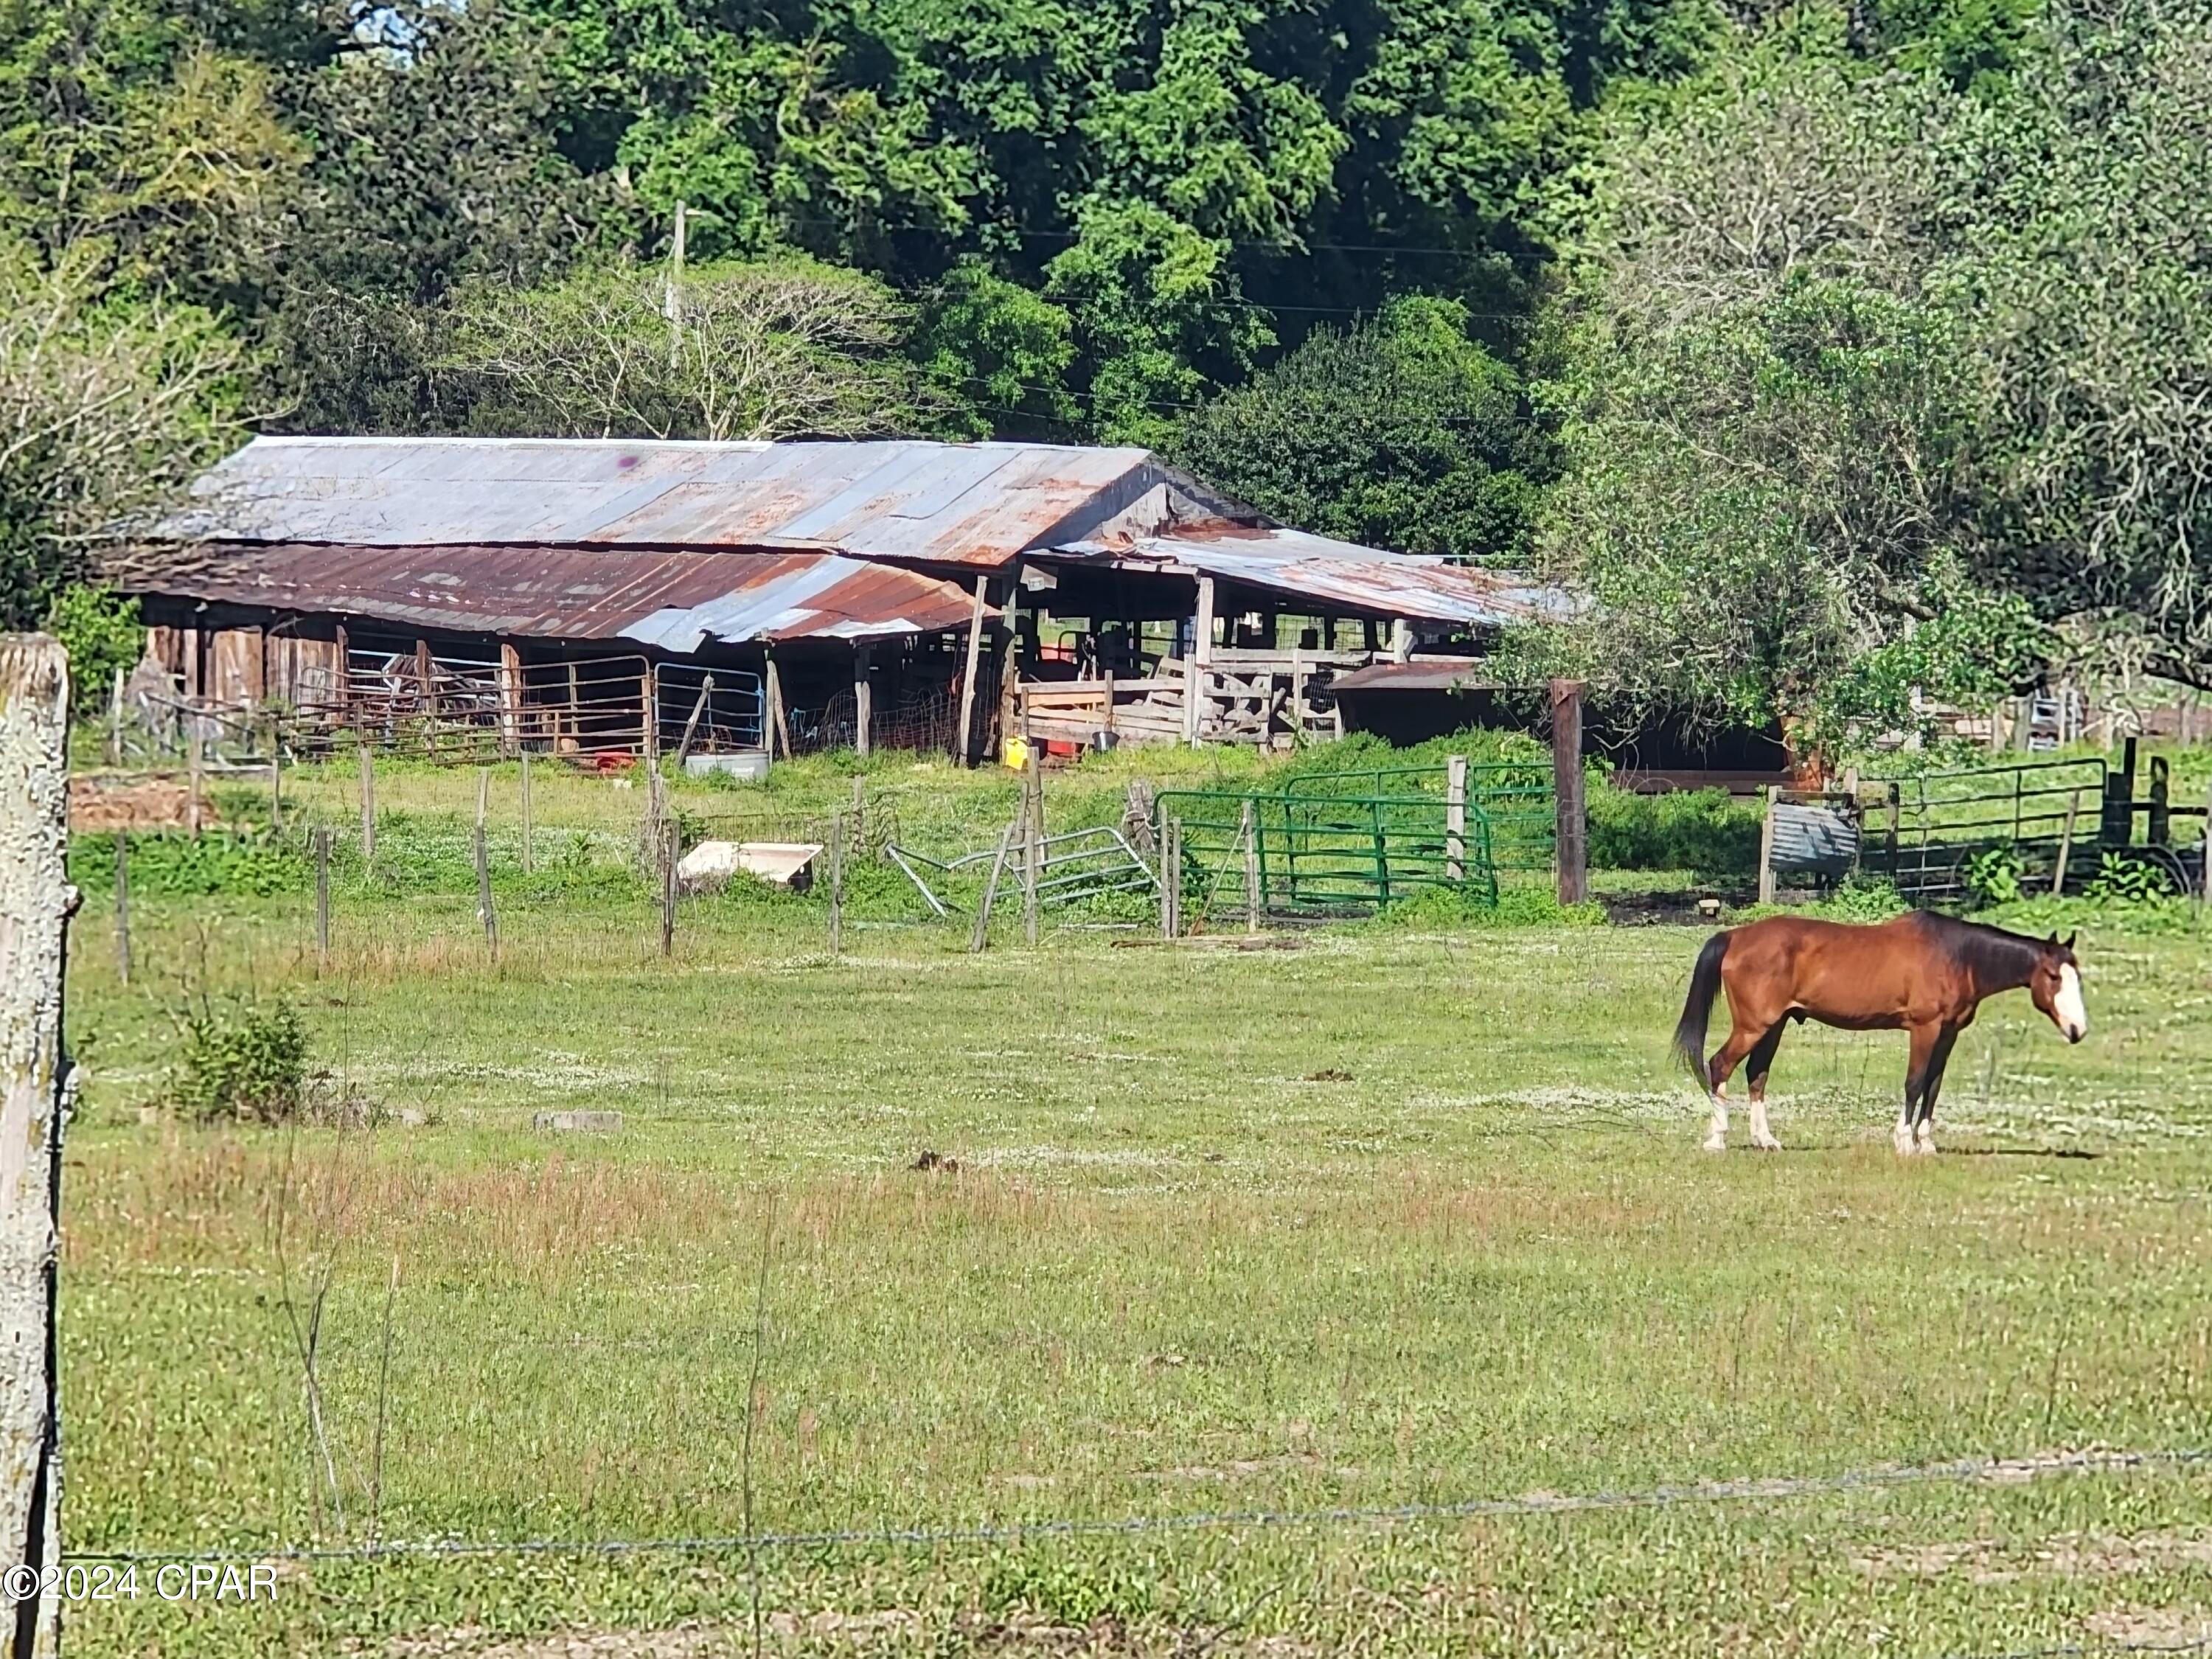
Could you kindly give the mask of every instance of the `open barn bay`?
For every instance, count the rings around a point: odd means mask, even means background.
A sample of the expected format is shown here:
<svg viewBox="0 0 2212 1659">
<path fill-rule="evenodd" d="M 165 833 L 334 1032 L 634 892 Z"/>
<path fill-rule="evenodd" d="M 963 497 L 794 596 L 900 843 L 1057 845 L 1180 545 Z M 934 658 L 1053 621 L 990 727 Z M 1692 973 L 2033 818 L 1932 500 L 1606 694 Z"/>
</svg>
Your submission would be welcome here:
<svg viewBox="0 0 2212 1659">
<path fill-rule="evenodd" d="M 1700 1155 L 1702 1104 L 1663 1054 L 1698 934 L 1680 930 L 1321 931 L 1263 950 L 1080 933 L 969 957 L 950 931 L 854 926 L 833 959 L 811 914 L 687 905 L 672 962 L 636 903 L 508 904 L 495 969 L 465 897 L 342 902 L 322 966 L 298 898 L 142 903 L 133 983 L 118 986 L 93 904 L 78 921 L 70 1022 L 91 1076 L 67 1171 L 64 1329 L 71 1552 L 197 1552 L 252 1561 L 288 1546 L 273 1607 L 102 1602 L 70 1609 L 82 1652 L 558 1656 L 788 1652 L 1964 1654 L 2212 1638 L 2212 948 L 2203 938 L 2085 937 L 2093 1036 L 2069 1051 L 2020 995 L 1991 1006 L 1953 1061 L 1936 1160 L 1888 1151 L 1902 1039 L 1793 1031 L 1775 1070 L 1777 1154 Z M 186 981 L 196 994 L 289 988 L 344 1127 L 196 1128 L 138 1109 L 162 1094 Z M 551 1111 L 617 1111 L 617 1133 L 538 1130 Z"/>
</svg>

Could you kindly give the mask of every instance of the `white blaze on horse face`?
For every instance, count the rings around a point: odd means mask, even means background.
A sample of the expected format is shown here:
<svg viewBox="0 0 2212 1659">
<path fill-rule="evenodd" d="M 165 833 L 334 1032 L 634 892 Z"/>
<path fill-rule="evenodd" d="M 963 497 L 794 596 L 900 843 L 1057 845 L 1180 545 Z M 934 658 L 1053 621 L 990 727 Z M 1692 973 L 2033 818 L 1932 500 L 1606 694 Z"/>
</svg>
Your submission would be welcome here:
<svg viewBox="0 0 2212 1659">
<path fill-rule="evenodd" d="M 2059 988 L 2053 1000 L 2052 1011 L 2055 1022 L 2069 1042 L 2080 1042 L 2087 1034 L 2087 1022 L 2081 979 L 2077 968 L 2069 963 L 2061 967 Z"/>
</svg>

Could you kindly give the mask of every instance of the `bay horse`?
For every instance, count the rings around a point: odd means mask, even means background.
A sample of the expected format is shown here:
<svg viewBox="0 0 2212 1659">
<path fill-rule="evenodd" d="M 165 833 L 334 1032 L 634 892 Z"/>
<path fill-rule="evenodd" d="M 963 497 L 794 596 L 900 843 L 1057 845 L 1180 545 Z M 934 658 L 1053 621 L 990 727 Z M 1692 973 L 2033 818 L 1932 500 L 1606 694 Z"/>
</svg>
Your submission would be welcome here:
<svg viewBox="0 0 2212 1659">
<path fill-rule="evenodd" d="M 1926 912 L 1913 912 L 1876 925 L 1850 925 L 1793 916 L 1774 916 L 1712 935 L 1699 951 L 1673 1048 L 1713 1101 L 1705 1151 L 1725 1151 L 1728 1121 L 1726 1087 L 1736 1067 L 1747 1060 L 1753 1146 L 1778 1151 L 1764 1109 L 1765 1081 L 1786 1024 L 1810 1019 L 1849 1030 L 1904 1029 L 1911 1039 L 1903 1107 L 1892 1139 L 1899 1154 L 1933 1153 L 1932 1120 L 1946 1066 L 1959 1033 L 1973 1021 L 1982 1000 L 2022 988 L 2071 1044 L 2082 1041 L 2088 1025 L 2073 938 L 2042 939 Z M 1703 1054 L 1711 1007 L 1723 988 L 1727 993 L 1733 1030 L 1708 1063 Z"/>
</svg>

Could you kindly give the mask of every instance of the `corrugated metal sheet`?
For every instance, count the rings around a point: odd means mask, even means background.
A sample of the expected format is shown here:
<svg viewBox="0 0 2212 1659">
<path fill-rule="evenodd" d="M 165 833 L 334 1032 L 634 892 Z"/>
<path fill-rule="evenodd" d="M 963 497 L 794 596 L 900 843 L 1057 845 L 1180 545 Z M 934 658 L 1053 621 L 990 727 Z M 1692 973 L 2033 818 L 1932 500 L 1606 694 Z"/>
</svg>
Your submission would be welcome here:
<svg viewBox="0 0 2212 1659">
<path fill-rule="evenodd" d="M 279 543 L 211 546 L 179 561 L 170 572 L 133 584 L 139 592 L 273 610 L 368 617 L 417 628 L 539 638 L 631 640 L 679 653 L 694 650 L 707 636 L 727 641 L 893 636 L 966 626 L 973 599 L 953 583 L 906 569 L 812 553 L 753 554 L 480 546 L 422 548 Z"/>
<path fill-rule="evenodd" d="M 1166 483 L 1189 509 L 1231 513 L 1231 505 L 1139 448 L 917 441 L 735 443 L 532 440 L 261 437 L 224 461 L 195 483 L 193 506 L 163 526 L 164 533 L 187 540 L 323 542 L 384 547 L 502 544 L 812 550 L 883 559 L 996 566 L 1047 540 L 1089 535 L 1146 491 Z"/>
<path fill-rule="evenodd" d="M 1773 825 L 1771 865 L 1778 872 L 1820 874 L 1836 878 L 1846 874 L 1856 864 L 1861 833 L 1857 822 L 1844 812 L 1824 806 L 1778 802 L 1771 806 Z"/>
<path fill-rule="evenodd" d="M 1493 625 L 1571 617 L 1578 607 L 1573 595 L 1525 575 L 1451 564 L 1435 557 L 1394 553 L 1286 528 L 1222 525 L 1179 528 L 1175 533 L 1110 541 L 1085 541 L 1056 545 L 1054 550 L 1085 558 L 1103 558 L 1125 568 L 1194 571 L 1273 591 L 1344 611 L 1457 623 Z"/>
</svg>

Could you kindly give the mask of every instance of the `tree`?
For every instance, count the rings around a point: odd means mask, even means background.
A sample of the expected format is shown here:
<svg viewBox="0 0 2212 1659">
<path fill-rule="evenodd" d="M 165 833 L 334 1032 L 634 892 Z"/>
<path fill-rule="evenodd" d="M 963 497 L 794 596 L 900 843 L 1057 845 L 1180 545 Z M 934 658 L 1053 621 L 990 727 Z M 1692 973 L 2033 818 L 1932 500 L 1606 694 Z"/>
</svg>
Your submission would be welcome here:
<svg viewBox="0 0 2212 1659">
<path fill-rule="evenodd" d="M 1408 296 L 1346 332 L 1324 328 L 1246 386 L 1224 392 L 1180 422 L 1169 447 L 1173 457 L 1227 492 L 1286 522 L 1345 539 L 1412 552 L 1509 562 L 1524 554 L 1535 491 L 1522 452 L 1526 446 L 1518 376 L 1468 336 L 1466 308 L 1453 301 Z"/>
<path fill-rule="evenodd" d="M 0 243 L 0 630 L 39 627 L 61 590 L 130 546 L 149 517 L 179 499 L 191 477 L 234 437 L 246 363 L 242 349 L 202 311 L 158 300 L 125 307 L 107 303 L 97 249 L 83 249 L 52 269 L 21 244 Z"/>
<path fill-rule="evenodd" d="M 532 289 L 477 284 L 457 296 L 450 368 L 471 386 L 471 423 L 479 431 L 583 436 L 642 435 L 720 440 L 852 435 L 910 430 L 920 419 L 915 380 L 895 349 L 906 321 L 904 310 L 881 285 L 853 272 L 791 258 L 692 267 L 678 278 L 633 267 L 584 272 L 557 284 Z"/>
</svg>

